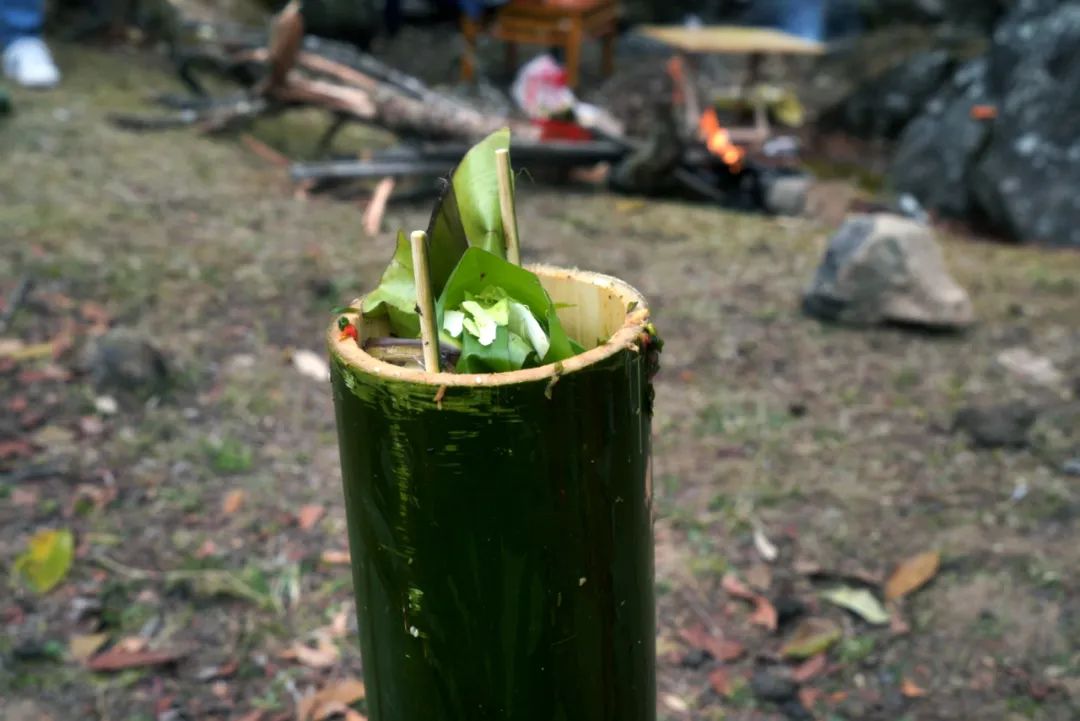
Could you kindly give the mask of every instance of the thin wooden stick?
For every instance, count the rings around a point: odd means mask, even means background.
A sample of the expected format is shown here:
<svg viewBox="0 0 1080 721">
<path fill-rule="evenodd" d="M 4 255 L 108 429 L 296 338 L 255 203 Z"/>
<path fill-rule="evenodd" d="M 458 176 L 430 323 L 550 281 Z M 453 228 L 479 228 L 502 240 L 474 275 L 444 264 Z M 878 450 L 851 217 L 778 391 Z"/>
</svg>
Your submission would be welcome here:
<svg viewBox="0 0 1080 721">
<path fill-rule="evenodd" d="M 513 196 L 513 185 L 509 154 L 508 149 L 499 149 L 495 151 L 501 215 L 506 243 L 507 260 L 516 265 L 520 265 L 520 250 L 517 232 L 516 219 Z"/>
<path fill-rule="evenodd" d="M 430 373 L 440 372 L 438 338 L 428 262 L 427 245 L 427 234 L 423 231 L 413 231 L 410 236 L 417 304 L 419 315 L 423 355 L 425 370 Z"/>
</svg>

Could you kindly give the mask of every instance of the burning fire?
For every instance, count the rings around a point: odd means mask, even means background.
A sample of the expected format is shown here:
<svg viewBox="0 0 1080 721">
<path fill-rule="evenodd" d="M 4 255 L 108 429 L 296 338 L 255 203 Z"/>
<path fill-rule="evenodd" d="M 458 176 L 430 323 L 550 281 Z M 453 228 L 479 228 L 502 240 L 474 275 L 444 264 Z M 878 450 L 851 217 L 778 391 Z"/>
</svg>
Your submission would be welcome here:
<svg viewBox="0 0 1080 721">
<path fill-rule="evenodd" d="M 718 157 L 734 172 L 739 172 L 746 151 L 732 142 L 729 132 L 720 125 L 716 112 L 712 109 L 708 109 L 701 116 L 698 127 L 700 139 L 705 142 L 710 152 Z"/>
</svg>

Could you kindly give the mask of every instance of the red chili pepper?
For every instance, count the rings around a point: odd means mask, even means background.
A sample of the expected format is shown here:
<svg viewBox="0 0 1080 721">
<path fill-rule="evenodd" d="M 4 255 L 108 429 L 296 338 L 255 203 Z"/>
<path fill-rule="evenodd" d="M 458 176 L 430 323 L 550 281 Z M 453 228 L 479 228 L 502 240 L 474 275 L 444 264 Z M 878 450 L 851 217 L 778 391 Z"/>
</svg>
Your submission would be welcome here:
<svg viewBox="0 0 1080 721">
<path fill-rule="evenodd" d="M 356 326 L 350 323 L 341 329 L 340 340 L 344 340 L 347 338 L 351 338 L 358 341 L 358 332 Z"/>
</svg>

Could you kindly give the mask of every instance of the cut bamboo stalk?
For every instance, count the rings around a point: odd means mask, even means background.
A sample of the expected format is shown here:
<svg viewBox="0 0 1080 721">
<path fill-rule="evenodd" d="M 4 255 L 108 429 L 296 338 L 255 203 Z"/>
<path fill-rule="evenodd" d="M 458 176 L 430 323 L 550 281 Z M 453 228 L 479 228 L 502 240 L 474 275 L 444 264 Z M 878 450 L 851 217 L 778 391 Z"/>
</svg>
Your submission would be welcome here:
<svg viewBox="0 0 1080 721">
<path fill-rule="evenodd" d="M 361 343 L 341 340 L 336 319 L 327 332 L 369 717 L 373 721 L 478 721 L 485 719 L 588 721 L 656 721 L 651 474 L 649 470 L 652 344 L 646 299 L 620 280 L 582 271 L 530 265 L 555 303 L 567 332 L 585 341 L 586 351 L 557 364 L 493 374 L 429 373 L 380 361 L 363 350 L 367 340 L 387 335 L 386 319 L 344 314 L 356 326 Z"/>
<path fill-rule="evenodd" d="M 414 231 L 410 236 L 416 295 L 420 324 L 424 365 L 427 372 L 436 374 L 440 369 L 434 299 L 432 295 L 427 249 L 427 234 L 423 231 Z"/>
<path fill-rule="evenodd" d="M 517 233 L 516 216 L 514 205 L 512 171 L 510 163 L 509 151 L 503 147 L 495 151 L 496 159 L 500 207 L 506 247 L 507 260 L 516 265 L 520 265 L 520 247 Z"/>
</svg>

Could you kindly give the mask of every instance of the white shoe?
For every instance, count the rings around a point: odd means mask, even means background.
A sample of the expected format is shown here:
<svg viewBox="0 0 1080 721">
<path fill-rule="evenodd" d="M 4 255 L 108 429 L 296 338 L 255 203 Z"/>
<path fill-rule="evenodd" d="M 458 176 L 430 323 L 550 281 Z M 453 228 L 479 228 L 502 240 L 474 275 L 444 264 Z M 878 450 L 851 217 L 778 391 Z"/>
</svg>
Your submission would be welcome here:
<svg viewBox="0 0 1080 721">
<path fill-rule="evenodd" d="M 12 41 L 3 52 L 2 63 L 4 74 L 16 83 L 28 88 L 50 88 L 56 86 L 60 79 L 60 73 L 45 43 L 39 37 L 23 37 Z"/>
</svg>

